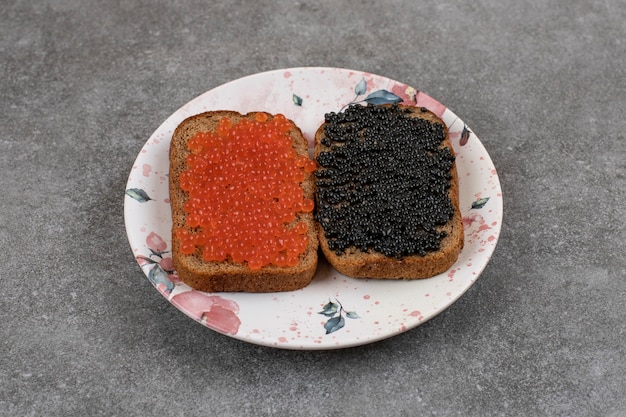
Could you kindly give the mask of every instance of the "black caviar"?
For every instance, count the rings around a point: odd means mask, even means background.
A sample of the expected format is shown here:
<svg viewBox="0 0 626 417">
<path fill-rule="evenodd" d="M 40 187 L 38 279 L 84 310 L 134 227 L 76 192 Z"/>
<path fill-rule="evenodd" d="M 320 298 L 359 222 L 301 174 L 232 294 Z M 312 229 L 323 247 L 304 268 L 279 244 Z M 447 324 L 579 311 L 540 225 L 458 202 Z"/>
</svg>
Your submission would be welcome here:
<svg viewBox="0 0 626 417">
<path fill-rule="evenodd" d="M 323 227 L 331 250 L 340 255 L 352 246 L 364 252 L 371 250 L 396 258 L 413 255 L 421 255 L 438 250 L 446 232 L 438 232 L 436 227 L 448 223 L 455 211 L 448 195 L 454 158 L 449 148 L 440 146 L 445 137 L 444 125 L 408 115 L 411 109 L 394 106 L 352 105 L 341 113 L 329 113 L 325 115 L 324 138 L 321 143 L 326 149 L 317 156 L 319 167 L 315 174 L 317 178 L 317 205 L 316 218 Z"/>
</svg>

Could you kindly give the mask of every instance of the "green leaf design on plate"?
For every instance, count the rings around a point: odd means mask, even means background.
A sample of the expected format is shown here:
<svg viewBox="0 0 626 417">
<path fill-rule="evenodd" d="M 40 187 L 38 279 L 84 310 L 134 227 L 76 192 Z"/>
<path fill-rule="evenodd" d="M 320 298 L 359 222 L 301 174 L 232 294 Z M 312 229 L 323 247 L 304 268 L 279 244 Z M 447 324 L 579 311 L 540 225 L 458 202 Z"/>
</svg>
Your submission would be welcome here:
<svg viewBox="0 0 626 417">
<path fill-rule="evenodd" d="M 341 303 L 337 300 L 333 301 L 329 300 L 327 304 L 322 307 L 322 311 L 318 313 L 329 318 L 324 325 L 327 334 L 332 333 L 339 330 L 345 326 L 345 318 L 356 319 L 361 318 L 355 311 L 345 311 Z"/>
<path fill-rule="evenodd" d="M 471 132 L 466 124 L 465 123 L 461 134 L 459 145 L 462 146 L 466 145 L 470 137 Z"/>
<path fill-rule="evenodd" d="M 365 93 L 367 89 L 367 83 L 365 79 L 366 78 L 362 78 L 360 82 L 355 86 L 355 94 L 358 96 L 365 94 Z"/>
<path fill-rule="evenodd" d="M 329 301 L 318 314 L 320 314 L 324 315 L 328 317 L 331 317 L 335 315 L 339 309 L 339 305 L 335 303 Z"/>
<path fill-rule="evenodd" d="M 156 288 L 159 284 L 163 284 L 167 293 L 171 292 L 174 288 L 174 284 L 169 280 L 168 275 L 162 268 L 159 264 L 155 264 L 148 273 L 148 278 L 153 284 Z"/>
<path fill-rule="evenodd" d="M 144 203 L 153 199 L 149 197 L 147 193 L 142 189 L 134 188 L 130 188 L 125 191 L 125 194 L 129 196 L 135 200 L 141 203 Z"/>
<path fill-rule="evenodd" d="M 340 315 L 330 319 L 325 323 L 324 327 L 326 330 L 326 334 L 329 334 L 334 332 L 344 327 L 345 323 L 345 320 L 342 315 Z"/>
<path fill-rule="evenodd" d="M 486 198 L 482 198 L 478 199 L 472 203 L 471 209 L 479 209 L 483 208 L 488 201 L 489 201 L 490 197 L 484 197 Z"/>
<path fill-rule="evenodd" d="M 352 319 L 357 319 L 361 317 L 355 312 L 351 311 L 350 311 L 348 312 L 346 312 L 346 317 Z"/>
<path fill-rule="evenodd" d="M 402 98 L 386 90 L 383 89 L 372 92 L 364 100 L 369 104 L 377 105 L 386 104 L 397 104 L 402 102 Z"/>
<path fill-rule="evenodd" d="M 302 106 L 303 100 L 302 98 L 295 94 L 293 94 L 292 97 L 293 103 L 297 106 Z"/>
</svg>

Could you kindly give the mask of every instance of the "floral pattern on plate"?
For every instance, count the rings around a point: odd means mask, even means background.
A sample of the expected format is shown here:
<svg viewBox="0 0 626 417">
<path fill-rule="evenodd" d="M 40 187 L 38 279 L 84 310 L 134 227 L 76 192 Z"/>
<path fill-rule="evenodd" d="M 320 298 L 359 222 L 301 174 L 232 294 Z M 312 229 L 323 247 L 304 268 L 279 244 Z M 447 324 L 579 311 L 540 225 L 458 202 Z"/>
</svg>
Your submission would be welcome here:
<svg viewBox="0 0 626 417">
<path fill-rule="evenodd" d="M 502 220 L 502 195 L 496 170 L 488 154 L 476 136 L 462 120 L 438 101 L 409 85 L 370 73 L 346 69 L 305 67 L 272 71 L 248 76 L 214 88 L 185 104 L 162 123 L 143 146 L 131 170 L 126 188 L 124 214 L 128 239 L 136 259 L 146 277 L 172 305 L 204 326 L 237 339 L 261 345 L 292 349 L 333 349 L 366 344 L 392 336 L 418 326 L 447 308 L 470 288 L 486 266 L 497 244 Z M 458 260 L 447 272 L 426 280 L 396 281 L 349 278 L 337 272 L 322 257 L 314 281 L 305 288 L 294 292 L 264 294 L 238 293 L 209 294 L 194 290 L 182 282 L 173 269 L 170 251 L 171 217 L 168 192 L 169 144 L 174 129 L 186 117 L 205 111 L 229 109 L 245 113 L 259 110 L 284 114 L 301 128 L 312 151 L 314 134 L 327 112 L 337 112 L 351 103 L 363 103 L 395 102 L 428 108 L 445 121 L 456 156 L 461 208 L 466 235 L 464 248 Z"/>
</svg>

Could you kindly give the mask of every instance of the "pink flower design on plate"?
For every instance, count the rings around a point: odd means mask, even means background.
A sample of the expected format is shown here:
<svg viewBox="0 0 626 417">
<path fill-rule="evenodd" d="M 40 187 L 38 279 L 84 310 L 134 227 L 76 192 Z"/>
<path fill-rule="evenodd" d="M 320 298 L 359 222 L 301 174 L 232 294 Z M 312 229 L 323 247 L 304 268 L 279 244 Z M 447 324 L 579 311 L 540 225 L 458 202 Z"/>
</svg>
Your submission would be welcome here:
<svg viewBox="0 0 626 417">
<path fill-rule="evenodd" d="M 163 238 L 158 235 L 154 232 L 151 232 L 146 238 L 146 244 L 151 251 L 156 254 L 163 254 L 167 248 L 167 244 Z"/>
<path fill-rule="evenodd" d="M 239 311 L 239 306 L 234 301 L 213 295 L 208 295 L 198 291 L 192 290 L 177 294 L 170 299 L 172 303 L 198 321 L 203 322 L 206 326 L 222 333 L 233 335 L 237 334 L 241 322 L 237 315 Z"/>
<path fill-rule="evenodd" d="M 175 285 L 182 282 L 175 270 L 172 258 L 164 255 L 168 253 L 167 248 L 167 242 L 155 232 L 151 232 L 146 238 L 146 245 L 150 251 L 150 256 L 139 255 L 135 258 L 141 267 L 149 265 L 148 278 L 159 291 L 165 294 L 170 294 Z"/>
<path fill-rule="evenodd" d="M 481 215 L 477 214 L 471 214 L 473 215 L 466 216 L 462 218 L 463 225 L 466 230 L 473 226 L 474 223 L 478 224 L 477 232 L 491 229 L 490 225 L 487 225 L 484 219 Z"/>
</svg>

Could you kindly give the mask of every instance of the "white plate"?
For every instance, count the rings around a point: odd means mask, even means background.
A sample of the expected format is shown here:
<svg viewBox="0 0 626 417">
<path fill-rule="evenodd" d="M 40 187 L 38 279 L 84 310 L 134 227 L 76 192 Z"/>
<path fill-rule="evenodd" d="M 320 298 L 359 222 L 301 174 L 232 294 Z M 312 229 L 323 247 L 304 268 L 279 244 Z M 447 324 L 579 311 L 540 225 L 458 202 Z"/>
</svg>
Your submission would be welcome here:
<svg viewBox="0 0 626 417">
<path fill-rule="evenodd" d="M 392 336 L 418 326 L 450 306 L 475 282 L 489 261 L 498 240 L 502 219 L 502 196 L 498 176 L 491 159 L 479 140 L 454 113 L 427 95 L 402 83 L 380 76 L 351 70 L 332 68 L 292 68 L 257 74 L 233 81 L 208 91 L 180 108 L 154 132 L 140 152 L 130 172 L 125 195 L 125 221 L 129 242 L 142 271 L 165 298 L 185 314 L 212 329 L 235 338 L 256 344 L 289 349 L 333 349 L 365 344 Z M 170 228 L 171 224 L 168 185 L 168 150 L 173 129 L 186 117 L 205 111 L 228 109 L 244 113 L 259 110 L 275 113 L 282 113 L 299 125 L 311 145 L 315 130 L 323 122 L 325 113 L 339 110 L 351 102 L 372 102 L 380 99 L 398 101 L 428 108 L 440 116 L 447 125 L 455 152 L 460 183 L 460 201 L 465 230 L 465 246 L 458 260 L 447 272 L 426 280 L 400 281 L 353 279 L 339 274 L 321 258 L 316 276 L 308 287 L 294 292 L 261 294 L 241 293 L 205 293 L 194 290 L 182 283 L 172 269 Z"/>
</svg>

